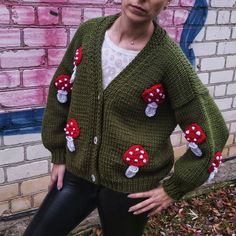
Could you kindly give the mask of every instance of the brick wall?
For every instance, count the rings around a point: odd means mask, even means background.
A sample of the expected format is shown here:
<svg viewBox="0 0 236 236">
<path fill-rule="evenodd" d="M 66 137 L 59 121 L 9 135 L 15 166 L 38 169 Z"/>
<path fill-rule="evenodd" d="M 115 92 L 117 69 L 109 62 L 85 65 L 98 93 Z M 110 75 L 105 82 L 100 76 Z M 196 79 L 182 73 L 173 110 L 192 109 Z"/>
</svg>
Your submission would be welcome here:
<svg viewBox="0 0 236 236">
<path fill-rule="evenodd" d="M 23 0 L 21 1 L 1 1 L 0 10 L 0 113 L 31 109 L 45 106 L 48 86 L 54 72 L 79 24 L 91 18 L 116 13 L 120 8 L 120 0 Z M 236 76 L 235 72 L 236 62 L 236 19 L 235 0 L 210 0 L 209 5 L 209 12 L 205 25 L 191 46 L 195 51 L 197 65 L 196 69 L 202 81 L 208 88 L 222 112 L 230 131 L 230 136 L 223 153 L 225 159 L 236 155 L 235 135 L 236 131 Z M 50 158 L 50 153 L 42 146 L 40 133 L 5 136 L 0 136 L 0 215 L 8 215 L 37 208 L 46 194 L 49 181 L 49 174 L 51 169 Z M 160 25 L 166 28 L 171 37 L 178 42 L 182 33 L 183 25 L 195 1 L 191 0 L 173 0 L 170 8 L 162 12 L 158 20 Z M 175 154 L 177 158 L 186 151 L 186 142 L 178 126 L 172 136 L 172 142 L 175 148 Z"/>
</svg>

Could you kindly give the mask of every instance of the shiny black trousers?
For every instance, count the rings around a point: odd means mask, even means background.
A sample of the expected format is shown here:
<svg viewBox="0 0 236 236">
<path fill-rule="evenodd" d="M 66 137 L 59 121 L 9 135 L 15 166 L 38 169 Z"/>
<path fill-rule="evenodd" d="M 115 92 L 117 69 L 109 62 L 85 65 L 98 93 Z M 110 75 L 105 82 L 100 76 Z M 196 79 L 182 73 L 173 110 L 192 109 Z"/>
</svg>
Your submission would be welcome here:
<svg viewBox="0 0 236 236">
<path fill-rule="evenodd" d="M 72 230 L 97 207 L 104 236 L 141 236 L 148 219 L 147 212 L 136 215 L 127 211 L 130 207 L 148 198 L 127 198 L 128 193 L 117 192 L 100 185 L 96 185 L 73 174 L 66 169 L 64 176 L 62 190 L 57 190 L 56 183 L 48 194 L 47 194 L 23 235 L 24 236 L 65 236 Z"/>
</svg>

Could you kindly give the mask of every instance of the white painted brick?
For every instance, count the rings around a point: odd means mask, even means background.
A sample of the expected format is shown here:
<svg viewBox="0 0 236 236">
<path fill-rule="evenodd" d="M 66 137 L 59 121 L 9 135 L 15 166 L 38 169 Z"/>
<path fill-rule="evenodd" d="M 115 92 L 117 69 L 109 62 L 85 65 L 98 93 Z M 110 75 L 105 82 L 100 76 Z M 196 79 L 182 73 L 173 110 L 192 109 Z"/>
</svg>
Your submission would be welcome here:
<svg viewBox="0 0 236 236">
<path fill-rule="evenodd" d="M 209 43 L 193 43 L 191 46 L 194 50 L 195 55 L 197 56 L 214 55 L 216 52 L 216 44 L 217 46 L 216 42 L 211 42 Z"/>
<path fill-rule="evenodd" d="M 236 41 L 231 41 L 233 42 L 220 42 L 218 46 L 218 49 L 217 54 L 235 54 L 236 52 Z"/>
<path fill-rule="evenodd" d="M 7 179 L 8 181 L 12 181 L 30 177 L 42 174 L 48 173 L 48 161 L 44 160 L 44 161 L 35 162 L 18 166 L 14 167 L 11 167 L 7 168 Z"/>
<path fill-rule="evenodd" d="M 210 58 L 203 58 L 201 61 L 201 70 L 214 70 L 223 69 L 224 67 L 225 62 L 225 58 L 223 57 L 214 57 Z"/>
<path fill-rule="evenodd" d="M 234 0 L 211 0 L 211 6 L 214 7 L 233 7 L 235 5 L 236 1 Z"/>
<path fill-rule="evenodd" d="M 39 145 L 29 146 L 26 150 L 27 155 L 27 159 L 30 160 L 36 159 L 39 158 L 47 157 L 51 156 L 51 153 L 41 144 Z"/>
<path fill-rule="evenodd" d="M 232 23 L 236 23 L 236 11 L 232 11 L 231 13 L 231 17 L 230 22 Z"/>
<path fill-rule="evenodd" d="M 25 196 L 27 197 L 22 197 L 15 199 L 14 198 L 11 202 L 11 211 L 14 212 L 24 211 L 30 208 L 31 206 L 31 196 Z"/>
<path fill-rule="evenodd" d="M 17 196 L 19 192 L 18 183 L 13 183 L 15 184 L 11 184 L 5 185 L 0 187 L 0 201 L 9 200 L 9 199 Z"/>
<path fill-rule="evenodd" d="M 227 95 L 235 95 L 236 93 L 236 83 L 232 83 L 234 84 L 228 84 L 227 89 Z"/>
<path fill-rule="evenodd" d="M 9 205 L 8 201 L 3 201 L 5 202 L 0 202 L 0 216 L 2 216 L 7 212 L 9 212 Z"/>
<path fill-rule="evenodd" d="M 226 65 L 226 67 L 234 67 L 235 69 L 236 65 L 236 55 L 232 55 L 234 56 L 227 56 Z"/>
<path fill-rule="evenodd" d="M 22 147 L 18 147 L 16 148 L 12 148 L 0 150 L 0 165 L 2 165 L 7 164 L 20 162 L 24 160 L 24 148 Z"/>
<path fill-rule="evenodd" d="M 207 18 L 205 24 L 206 25 L 215 24 L 216 23 L 217 13 L 215 10 L 209 10 L 208 13 Z"/>
<path fill-rule="evenodd" d="M 198 76 L 202 82 L 203 84 L 207 85 L 209 82 L 209 74 L 207 73 L 199 73 Z"/>
<path fill-rule="evenodd" d="M 214 94 L 214 86 L 207 86 L 208 91 L 209 89 L 209 93 L 213 98 Z"/>
<path fill-rule="evenodd" d="M 4 136 L 3 138 L 5 146 L 6 145 L 19 144 L 29 142 L 37 141 L 41 141 L 41 135 L 40 133 L 36 133 L 34 134 L 26 134 L 16 135 Z"/>
<path fill-rule="evenodd" d="M 3 168 L 0 168 L 0 183 L 3 183 L 4 181 L 4 173 Z"/>
<path fill-rule="evenodd" d="M 236 37 L 236 27 L 233 27 L 232 30 L 232 39 L 235 39 Z"/>
<path fill-rule="evenodd" d="M 236 114 L 236 109 L 234 110 L 226 111 L 222 112 L 224 118 L 226 122 L 233 121 L 235 120 Z"/>
<path fill-rule="evenodd" d="M 203 27 L 194 40 L 194 42 L 202 42 L 204 38 L 205 33 L 205 29 L 207 28 Z"/>
<path fill-rule="evenodd" d="M 210 76 L 210 83 L 218 83 L 232 81 L 233 79 L 233 75 L 234 71 L 233 70 L 230 70 L 226 71 L 222 71 L 216 72 L 212 72 Z"/>
<path fill-rule="evenodd" d="M 215 99 L 215 101 L 220 110 L 223 110 L 231 108 L 232 102 L 232 98 L 224 98 L 220 99 Z"/>
<path fill-rule="evenodd" d="M 213 95 L 218 96 L 224 96 L 226 92 L 226 85 L 224 84 L 222 85 L 216 85 L 215 88 L 215 94 Z"/>
<path fill-rule="evenodd" d="M 200 59 L 198 58 L 196 58 L 195 63 L 196 61 L 196 65 L 195 68 L 194 68 L 197 73 L 200 72 Z"/>
<path fill-rule="evenodd" d="M 235 109 L 236 105 L 236 98 L 235 96 L 233 103 L 233 106 Z"/>
<path fill-rule="evenodd" d="M 229 23 L 230 19 L 230 11 L 220 11 L 218 12 L 218 16 L 217 23 L 220 24 L 225 24 Z"/>
<path fill-rule="evenodd" d="M 222 26 L 208 26 L 206 30 L 206 40 L 212 40 L 225 39 L 229 39 L 230 37 L 231 31 L 230 27 Z"/>
<path fill-rule="evenodd" d="M 236 131 L 236 122 L 232 122 L 230 125 L 230 133 L 235 133 Z"/>
</svg>

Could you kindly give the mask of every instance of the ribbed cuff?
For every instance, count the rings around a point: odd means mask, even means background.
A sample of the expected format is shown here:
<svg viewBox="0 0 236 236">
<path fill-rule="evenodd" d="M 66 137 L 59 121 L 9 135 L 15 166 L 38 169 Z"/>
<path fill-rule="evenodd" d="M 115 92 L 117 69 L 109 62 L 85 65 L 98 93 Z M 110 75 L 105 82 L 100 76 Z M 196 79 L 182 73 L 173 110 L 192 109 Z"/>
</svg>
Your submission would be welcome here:
<svg viewBox="0 0 236 236">
<path fill-rule="evenodd" d="M 185 194 L 186 193 L 181 192 L 180 189 L 180 184 L 179 184 L 176 182 L 174 177 L 173 176 L 171 177 L 170 178 L 163 181 L 162 185 L 164 189 L 169 196 L 175 200 L 178 200 L 182 198 Z"/>
<path fill-rule="evenodd" d="M 58 149 L 52 152 L 51 162 L 55 164 L 65 164 L 66 160 L 65 159 L 65 154 L 66 150 L 64 149 Z"/>
</svg>

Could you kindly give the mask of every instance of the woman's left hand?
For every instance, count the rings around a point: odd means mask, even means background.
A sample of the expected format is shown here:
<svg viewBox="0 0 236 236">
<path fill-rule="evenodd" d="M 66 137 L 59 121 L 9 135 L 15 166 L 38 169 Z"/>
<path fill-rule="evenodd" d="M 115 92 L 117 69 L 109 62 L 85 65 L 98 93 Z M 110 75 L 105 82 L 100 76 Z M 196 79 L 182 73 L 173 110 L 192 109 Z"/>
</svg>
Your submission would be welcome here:
<svg viewBox="0 0 236 236">
<path fill-rule="evenodd" d="M 133 193 L 128 195 L 127 197 L 136 198 L 140 198 L 147 197 L 149 198 L 129 208 L 129 212 L 133 212 L 133 214 L 139 214 L 149 210 L 154 209 L 150 212 L 149 212 L 148 216 L 155 215 L 153 214 L 159 213 L 164 209 L 165 209 L 174 201 L 165 191 L 162 185 L 160 186 L 147 192 Z"/>
</svg>

